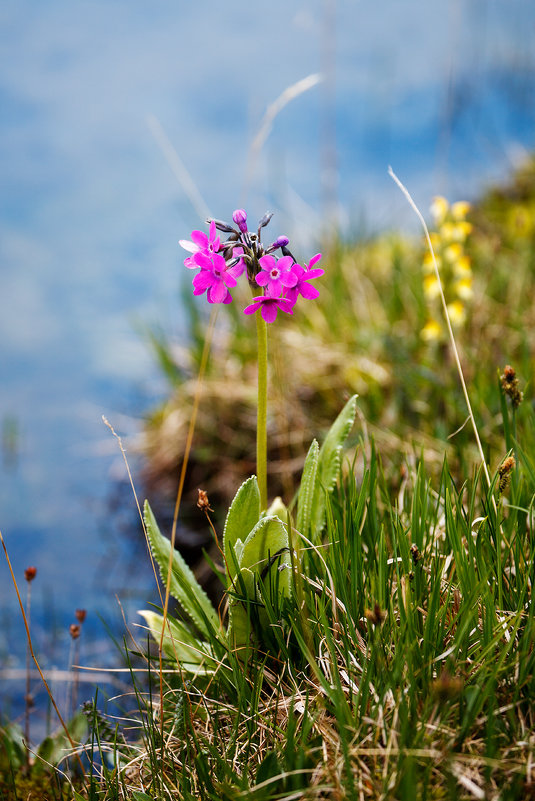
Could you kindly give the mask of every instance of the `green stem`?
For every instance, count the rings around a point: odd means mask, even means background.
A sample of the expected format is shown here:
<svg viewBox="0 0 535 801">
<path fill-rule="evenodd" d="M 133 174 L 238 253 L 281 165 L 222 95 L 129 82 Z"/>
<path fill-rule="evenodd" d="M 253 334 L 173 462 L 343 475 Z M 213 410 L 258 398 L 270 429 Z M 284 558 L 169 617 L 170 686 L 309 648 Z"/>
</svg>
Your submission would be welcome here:
<svg viewBox="0 0 535 801">
<path fill-rule="evenodd" d="M 256 315 L 258 352 L 258 394 L 257 417 L 257 445 L 256 449 L 257 467 L 257 477 L 260 495 L 260 510 L 267 510 L 267 325 L 258 311 Z"/>
</svg>

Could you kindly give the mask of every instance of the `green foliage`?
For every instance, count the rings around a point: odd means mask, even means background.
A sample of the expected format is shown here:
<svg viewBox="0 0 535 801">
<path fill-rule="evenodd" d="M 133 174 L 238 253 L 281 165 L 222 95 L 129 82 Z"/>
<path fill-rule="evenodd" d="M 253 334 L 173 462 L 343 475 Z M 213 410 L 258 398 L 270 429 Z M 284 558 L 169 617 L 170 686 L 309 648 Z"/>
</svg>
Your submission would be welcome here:
<svg viewBox="0 0 535 801">
<path fill-rule="evenodd" d="M 304 516 L 309 518 L 311 523 L 311 536 L 317 540 L 325 524 L 326 493 L 333 491 L 340 468 L 343 445 L 354 423 L 356 411 L 356 394 L 349 399 L 331 427 L 319 452 L 316 474 L 311 499 L 310 509 L 303 512 Z"/>
<path fill-rule="evenodd" d="M 162 638 L 163 616 L 155 612 L 144 610 L 140 612 L 155 640 L 162 643 L 166 657 L 177 662 L 183 670 L 200 674 L 212 673 L 217 663 L 214 654 L 222 644 L 229 649 L 247 649 L 252 641 L 268 643 L 270 637 L 265 635 L 270 625 L 270 617 L 277 620 L 282 605 L 294 592 L 293 568 L 288 513 L 282 502 L 276 502 L 267 514 L 261 512 L 259 488 L 256 477 L 252 476 L 241 485 L 228 511 L 223 534 L 223 552 L 226 569 L 224 587 L 229 596 L 229 621 L 226 634 L 222 632 L 216 611 L 178 551 L 173 553 L 169 571 L 170 542 L 160 531 L 149 504 L 145 502 L 144 515 L 149 543 L 165 585 L 169 579 L 169 591 L 193 626 L 170 617 L 168 629 Z M 327 434 L 321 449 L 313 442 L 303 472 L 302 487 L 298 495 L 298 523 L 304 527 L 297 532 L 318 542 L 325 523 L 326 498 L 334 489 L 340 469 L 342 448 L 354 421 L 357 401 L 355 395 L 346 404 Z M 277 511 L 287 519 L 282 520 L 270 511 Z"/>
<path fill-rule="evenodd" d="M 258 620 L 254 628 L 259 630 L 266 626 L 267 620 L 264 608 L 266 601 L 272 606 L 279 606 L 283 598 L 290 596 L 292 586 L 291 561 L 287 526 L 276 516 L 266 516 L 259 520 L 240 548 L 240 556 L 238 560 L 238 569 L 231 598 L 230 609 L 229 636 L 234 647 L 247 646 L 252 628 L 251 615 Z"/>
<path fill-rule="evenodd" d="M 196 580 L 194 575 L 178 551 L 174 551 L 170 562 L 171 546 L 169 540 L 162 535 L 148 501 L 145 501 L 144 512 L 144 517 L 147 534 L 152 553 L 160 569 L 160 573 L 163 583 L 167 585 L 169 570 L 171 565 L 169 580 L 169 592 L 179 603 L 201 633 L 209 638 L 219 627 L 219 620 L 217 613 L 205 592 Z"/>
<path fill-rule="evenodd" d="M 230 582 L 236 578 L 236 568 L 241 556 L 243 544 L 259 520 L 260 516 L 260 495 L 257 481 L 255 476 L 251 476 L 240 487 L 229 509 L 224 527 L 223 542 L 223 549 Z"/>
</svg>

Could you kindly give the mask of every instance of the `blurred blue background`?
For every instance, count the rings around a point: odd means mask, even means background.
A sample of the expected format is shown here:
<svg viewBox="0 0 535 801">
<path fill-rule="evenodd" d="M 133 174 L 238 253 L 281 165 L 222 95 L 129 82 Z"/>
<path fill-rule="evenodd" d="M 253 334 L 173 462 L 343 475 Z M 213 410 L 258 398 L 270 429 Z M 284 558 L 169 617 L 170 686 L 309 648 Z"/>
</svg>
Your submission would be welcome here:
<svg viewBox="0 0 535 801">
<path fill-rule="evenodd" d="M 139 328 L 157 323 L 183 342 L 185 337 L 177 294 L 184 255 L 177 244 L 210 213 L 225 220 L 244 202 L 254 220 L 267 209 L 277 212 L 270 229 L 293 236 L 294 252 L 309 255 L 314 243 L 333 221 L 346 235 L 389 227 L 414 228 L 413 214 L 386 172 L 390 163 L 425 212 L 433 195 L 444 194 L 451 200 L 472 198 L 492 181 L 503 179 L 534 145 L 535 4 L 527 0 L 377 0 L 303 0 L 265 3 L 116 0 L 111 2 L 5 0 L 0 7 L 0 265 L 2 280 L 0 298 L 0 419 L 3 435 L 3 458 L 0 467 L 0 524 L 19 581 L 30 563 L 38 567 L 32 612 L 38 640 L 45 649 L 52 619 L 60 641 L 76 607 L 85 607 L 97 640 L 98 613 L 119 620 L 115 592 L 119 595 L 129 617 L 155 593 L 142 543 L 134 543 L 127 524 L 112 513 L 114 485 L 125 476 L 117 443 L 100 419 L 104 413 L 128 445 L 134 441 L 142 413 L 164 390 Z M 0 559 L 0 665 L 20 665 L 22 628 L 5 562 Z M 276 114 L 269 129 L 263 127 L 266 111 L 287 88 L 310 76 L 322 75 Z M 267 135 L 260 150 L 251 146 L 262 130 Z"/>
</svg>

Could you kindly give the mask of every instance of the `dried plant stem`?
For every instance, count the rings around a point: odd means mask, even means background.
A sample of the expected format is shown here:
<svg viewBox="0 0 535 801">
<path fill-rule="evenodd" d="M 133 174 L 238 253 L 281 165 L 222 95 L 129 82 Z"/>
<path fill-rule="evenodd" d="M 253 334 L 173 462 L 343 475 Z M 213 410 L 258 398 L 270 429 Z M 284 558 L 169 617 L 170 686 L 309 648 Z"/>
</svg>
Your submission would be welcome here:
<svg viewBox="0 0 535 801">
<path fill-rule="evenodd" d="M 421 222 L 426 237 L 427 243 L 432 259 L 436 278 L 451 345 L 465 400 L 472 425 L 475 438 L 481 461 L 484 474 L 489 488 L 491 485 L 491 480 L 483 450 L 464 377 L 459 354 L 448 311 L 437 262 L 428 229 L 422 214 L 416 205 L 409 192 L 395 174 L 390 166 L 388 172 L 391 177 L 402 191 Z"/>
<path fill-rule="evenodd" d="M 20 594 L 18 586 L 11 563 L 2 533 L 0 532 L 0 538 L 8 567 L 16 593 L 25 627 L 28 645 L 32 658 L 55 711 L 62 727 L 78 761 L 82 773 L 84 772 L 84 768 L 75 744 L 63 719 L 55 701 L 52 693 L 41 669 L 33 649 L 29 625 Z"/>
<path fill-rule="evenodd" d="M 258 392 L 257 415 L 257 434 L 256 449 L 257 477 L 260 495 L 260 510 L 267 510 L 267 368 L 268 364 L 267 345 L 267 324 L 258 312 L 256 316 L 258 351 Z"/>
<path fill-rule="evenodd" d="M 30 762 L 30 712 L 31 700 L 30 665 L 31 655 L 30 646 L 27 644 L 26 655 L 26 682 L 25 705 L 25 724 L 26 766 L 29 770 Z M 31 582 L 28 580 L 27 587 L 26 612 L 28 627 L 28 631 L 30 631 L 31 623 Z"/>
</svg>

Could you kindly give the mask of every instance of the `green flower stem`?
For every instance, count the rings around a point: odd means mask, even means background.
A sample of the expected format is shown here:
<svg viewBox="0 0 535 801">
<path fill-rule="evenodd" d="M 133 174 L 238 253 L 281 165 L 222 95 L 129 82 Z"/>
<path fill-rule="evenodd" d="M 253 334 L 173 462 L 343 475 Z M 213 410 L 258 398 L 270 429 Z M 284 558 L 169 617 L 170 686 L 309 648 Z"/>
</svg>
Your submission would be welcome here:
<svg viewBox="0 0 535 801">
<path fill-rule="evenodd" d="M 267 363 L 267 325 L 258 310 L 256 314 L 258 353 L 258 393 L 257 416 L 257 445 L 256 449 L 257 469 L 257 478 L 260 495 L 260 510 L 267 510 L 267 498 Z"/>
</svg>

